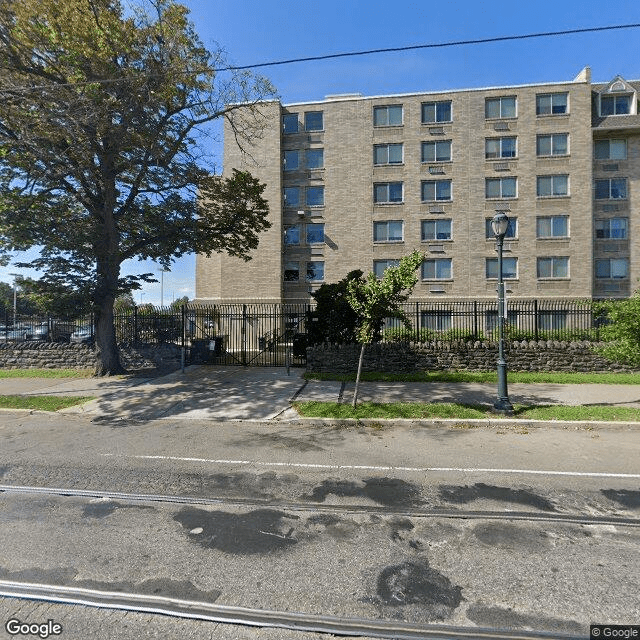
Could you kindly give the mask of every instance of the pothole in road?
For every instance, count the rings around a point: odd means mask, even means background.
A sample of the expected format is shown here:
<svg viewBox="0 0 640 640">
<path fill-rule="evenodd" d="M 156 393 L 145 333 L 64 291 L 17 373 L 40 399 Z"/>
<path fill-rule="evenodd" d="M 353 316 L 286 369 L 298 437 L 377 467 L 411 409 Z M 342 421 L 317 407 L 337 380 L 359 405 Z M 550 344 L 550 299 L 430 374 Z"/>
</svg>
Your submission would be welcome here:
<svg viewBox="0 0 640 640">
<path fill-rule="evenodd" d="M 428 619 L 434 621 L 441 621 L 450 617 L 463 600 L 461 587 L 452 584 L 451 580 L 435 569 L 431 568 L 426 559 L 420 559 L 386 567 L 380 573 L 377 583 L 377 595 L 380 602 L 387 605 L 396 606 L 418 604 L 423 606 Z"/>
</svg>

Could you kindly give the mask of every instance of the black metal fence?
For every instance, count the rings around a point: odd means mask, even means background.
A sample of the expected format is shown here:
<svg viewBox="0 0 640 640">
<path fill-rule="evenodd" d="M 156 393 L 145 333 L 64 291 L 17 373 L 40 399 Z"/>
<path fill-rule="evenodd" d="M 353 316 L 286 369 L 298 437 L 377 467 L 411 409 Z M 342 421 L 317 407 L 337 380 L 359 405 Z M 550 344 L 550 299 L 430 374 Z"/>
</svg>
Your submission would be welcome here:
<svg viewBox="0 0 640 640">
<path fill-rule="evenodd" d="M 306 352 L 306 323 L 313 306 L 305 304 L 233 304 L 221 305 L 184 306 L 180 308 L 136 308 L 115 315 L 114 322 L 118 344 L 152 343 L 172 343 L 186 348 L 188 361 L 261 366 L 275 366 L 304 364 Z M 483 301 L 406 302 L 404 309 L 411 322 L 410 330 L 395 318 L 386 319 L 382 335 L 383 342 L 418 342 L 472 340 L 492 340 L 497 337 L 498 313 L 497 302 Z M 602 319 L 597 317 L 589 301 L 512 300 L 507 303 L 506 340 L 598 340 Z M 32 340 L 92 343 L 95 335 L 94 316 L 89 314 L 70 320 L 38 316 L 14 316 L 6 311 L 0 330 L 0 342 Z"/>
</svg>

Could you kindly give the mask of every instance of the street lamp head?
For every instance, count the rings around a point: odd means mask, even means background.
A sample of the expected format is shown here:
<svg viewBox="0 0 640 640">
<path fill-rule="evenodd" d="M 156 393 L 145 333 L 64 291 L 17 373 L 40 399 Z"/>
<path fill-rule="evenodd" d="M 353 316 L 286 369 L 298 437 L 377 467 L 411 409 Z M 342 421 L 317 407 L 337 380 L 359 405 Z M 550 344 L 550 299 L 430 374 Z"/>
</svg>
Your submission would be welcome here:
<svg viewBox="0 0 640 640">
<path fill-rule="evenodd" d="M 497 212 L 491 221 L 492 230 L 497 239 L 501 239 L 505 236 L 507 231 L 510 220 L 507 215 L 503 212 Z"/>
</svg>

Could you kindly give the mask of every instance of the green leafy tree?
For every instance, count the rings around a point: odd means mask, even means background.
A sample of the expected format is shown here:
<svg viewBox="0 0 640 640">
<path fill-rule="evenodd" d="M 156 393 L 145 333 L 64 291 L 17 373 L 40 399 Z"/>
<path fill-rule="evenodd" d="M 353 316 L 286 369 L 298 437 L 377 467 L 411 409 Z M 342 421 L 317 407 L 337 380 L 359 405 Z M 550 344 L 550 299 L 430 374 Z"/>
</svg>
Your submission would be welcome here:
<svg viewBox="0 0 640 640">
<path fill-rule="evenodd" d="M 355 279 L 350 281 L 347 288 L 347 301 L 360 319 L 357 336 L 358 341 L 362 344 L 359 360 L 352 406 L 356 408 L 363 359 L 366 345 L 381 339 L 383 325 L 386 318 L 399 318 L 407 328 L 411 328 L 410 320 L 401 306 L 408 298 L 418 279 L 416 271 L 424 259 L 424 255 L 417 251 L 402 258 L 397 266 L 387 268 L 381 279 L 377 278 L 374 272 L 370 272 L 365 280 Z"/>
<path fill-rule="evenodd" d="M 635 367 L 640 367 L 640 291 L 636 291 L 630 298 L 623 300 L 610 301 L 594 303 L 593 310 L 597 318 L 604 321 L 599 330 L 603 345 L 594 349 L 606 358 L 610 360 Z"/>
<path fill-rule="evenodd" d="M 13 320 L 14 298 L 14 285 L 2 282 L 0 282 L 0 325 L 8 320 L 10 324 Z M 15 292 L 16 312 L 17 315 L 34 315 L 38 313 L 38 308 L 34 303 L 34 301 L 27 296 L 23 295 L 23 286 L 24 278 L 18 277 L 15 284 L 18 288 Z"/>
<path fill-rule="evenodd" d="M 354 270 L 341 280 L 335 283 L 326 283 L 320 286 L 318 290 L 311 294 L 316 302 L 316 307 L 309 315 L 307 326 L 308 341 L 312 345 L 327 342 L 333 344 L 351 344 L 357 341 L 357 332 L 360 318 L 347 299 L 349 283 L 358 280 L 364 283 L 362 270 Z"/>
<path fill-rule="evenodd" d="M 113 320 L 114 301 L 121 293 L 139 288 L 142 282 L 156 282 L 153 273 L 122 277 L 121 266 L 126 259 L 154 260 L 165 269 L 182 254 L 222 252 L 248 260 L 261 232 L 270 226 L 263 185 L 246 172 L 235 171 L 228 177 L 215 176 L 207 153 L 206 124 L 225 117 L 241 145 L 260 133 L 262 122 L 260 103 L 275 93 L 265 79 L 244 72 L 219 70 L 227 66 L 221 50 L 210 52 L 201 44 L 188 18 L 188 9 L 172 0 L 153 0 L 124 9 L 119 0 L 0 0 L 0 254 L 40 247 L 40 256 L 27 265 L 44 271 L 43 280 L 88 292 L 96 318 L 97 376 L 122 373 Z"/>
<path fill-rule="evenodd" d="M 131 292 L 121 293 L 115 300 L 114 305 L 114 313 L 119 315 L 127 313 L 132 311 L 136 306 Z"/>
<path fill-rule="evenodd" d="M 29 302 L 33 309 L 33 314 L 52 316 L 58 318 L 74 319 L 80 316 L 88 310 L 88 300 L 84 291 L 76 290 L 59 282 L 50 282 L 28 278 L 20 279 L 21 296 Z"/>
</svg>

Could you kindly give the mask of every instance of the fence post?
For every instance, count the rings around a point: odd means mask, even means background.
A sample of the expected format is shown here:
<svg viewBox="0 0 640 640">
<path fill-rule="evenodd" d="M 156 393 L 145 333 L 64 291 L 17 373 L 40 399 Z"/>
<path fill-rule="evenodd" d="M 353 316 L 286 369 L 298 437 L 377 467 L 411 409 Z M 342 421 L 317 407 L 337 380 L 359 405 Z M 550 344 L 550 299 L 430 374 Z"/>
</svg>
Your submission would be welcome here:
<svg viewBox="0 0 640 640">
<path fill-rule="evenodd" d="M 420 342 L 420 327 L 419 318 L 420 320 L 419 311 L 419 302 L 416 301 L 415 306 L 415 342 L 418 343 Z"/>
<path fill-rule="evenodd" d="M 137 307 L 134 303 L 133 312 L 133 339 L 134 343 L 138 343 L 138 324 Z"/>
<path fill-rule="evenodd" d="M 538 332 L 538 324 L 539 326 L 538 317 L 538 301 L 536 298 L 534 301 L 534 333 L 535 339 L 537 342 L 539 337 Z"/>
<path fill-rule="evenodd" d="M 186 350 L 186 305 L 182 303 L 181 308 L 181 371 L 183 374 L 185 370 Z"/>
<path fill-rule="evenodd" d="M 241 357 L 242 365 L 245 366 L 247 365 L 246 340 L 246 334 L 247 312 L 247 305 L 243 304 L 242 320 L 241 331 Z"/>
<path fill-rule="evenodd" d="M 474 310 L 474 336 L 475 340 L 479 340 L 479 335 L 478 314 L 478 304 L 477 300 L 474 300 L 473 306 Z"/>
</svg>

